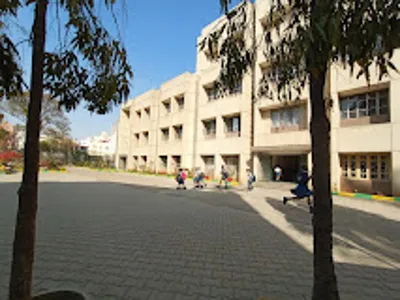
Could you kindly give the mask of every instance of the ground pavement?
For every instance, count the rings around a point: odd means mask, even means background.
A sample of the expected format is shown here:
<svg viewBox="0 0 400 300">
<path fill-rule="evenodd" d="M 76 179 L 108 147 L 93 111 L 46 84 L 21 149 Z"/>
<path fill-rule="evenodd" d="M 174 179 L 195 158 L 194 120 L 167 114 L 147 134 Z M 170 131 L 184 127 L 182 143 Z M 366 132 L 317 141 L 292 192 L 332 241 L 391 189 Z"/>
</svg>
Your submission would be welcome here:
<svg viewBox="0 0 400 300">
<path fill-rule="evenodd" d="M 139 299 L 144 300 L 199 299 L 310 299 L 312 284 L 312 233 L 311 222 L 305 203 L 293 203 L 283 207 L 280 200 L 285 192 L 275 187 L 257 188 L 249 193 L 239 188 L 226 191 L 211 187 L 204 191 L 176 191 L 172 179 L 119 173 L 103 173 L 73 168 L 69 173 L 57 173 L 41 174 L 40 199 L 38 214 L 38 229 L 33 284 L 35 293 L 56 289 L 73 289 L 81 291 L 90 299 Z M 400 299 L 400 206 L 396 204 L 335 197 L 335 216 L 334 251 L 338 278 L 342 299 Z M 0 176 L 0 299 L 6 299 L 16 207 L 16 192 L 20 175 Z"/>
</svg>

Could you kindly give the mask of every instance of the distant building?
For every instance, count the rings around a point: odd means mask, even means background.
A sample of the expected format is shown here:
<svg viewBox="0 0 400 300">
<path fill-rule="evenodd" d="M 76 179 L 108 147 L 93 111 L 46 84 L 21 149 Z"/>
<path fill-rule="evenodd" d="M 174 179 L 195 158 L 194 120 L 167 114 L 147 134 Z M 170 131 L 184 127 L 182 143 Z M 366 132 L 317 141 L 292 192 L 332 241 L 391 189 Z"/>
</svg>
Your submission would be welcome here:
<svg viewBox="0 0 400 300">
<path fill-rule="evenodd" d="M 89 137 L 84 139 L 79 142 L 80 149 L 87 151 L 89 156 L 94 156 L 103 157 L 109 159 L 113 161 L 116 150 L 116 133 L 113 129 L 111 135 L 104 131 L 98 136 Z"/>
</svg>

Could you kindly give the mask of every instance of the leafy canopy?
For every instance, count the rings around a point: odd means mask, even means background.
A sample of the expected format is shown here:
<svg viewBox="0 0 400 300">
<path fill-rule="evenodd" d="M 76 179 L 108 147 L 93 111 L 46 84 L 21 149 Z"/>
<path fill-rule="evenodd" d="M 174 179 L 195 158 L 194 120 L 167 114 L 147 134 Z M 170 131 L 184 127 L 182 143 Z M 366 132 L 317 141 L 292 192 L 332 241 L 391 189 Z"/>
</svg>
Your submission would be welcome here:
<svg viewBox="0 0 400 300">
<path fill-rule="evenodd" d="M 41 121 L 41 126 L 42 132 L 46 135 L 53 135 L 57 134 L 59 135 L 68 136 L 70 129 L 70 122 L 63 110 L 59 108 L 59 104 L 55 99 L 50 97 L 49 95 L 45 95 L 42 102 Z M 20 95 L 15 96 L 6 101 L 0 103 L 0 112 L 4 112 L 14 117 L 23 124 L 26 124 L 28 115 L 29 93 L 25 93 Z"/>
<path fill-rule="evenodd" d="M 89 111 L 101 114 L 105 114 L 115 105 L 119 104 L 128 97 L 130 90 L 130 81 L 133 75 L 130 65 L 128 64 L 126 51 L 121 42 L 113 38 L 103 26 L 95 13 L 95 4 L 102 2 L 113 13 L 113 6 L 117 0 L 104 0 L 100 1 L 88 0 L 59 0 L 55 1 L 49 1 L 49 5 L 56 5 L 58 9 L 63 9 L 66 13 L 68 21 L 64 24 L 57 24 L 65 30 L 67 42 L 54 51 L 45 53 L 44 80 L 44 88 L 52 97 L 57 99 L 60 105 L 68 111 L 76 108 L 80 102 L 84 102 L 86 107 Z M 0 43 L 0 64 L 6 64 L 0 66 L 0 98 L 15 96 L 23 91 L 22 70 L 18 64 L 19 59 L 17 49 L 7 33 L 5 23 L 11 19 L 16 20 L 18 9 L 36 1 L 30 0 L 26 1 L 10 0 L 0 4 L 0 38 L 8 43 Z"/>
<path fill-rule="evenodd" d="M 297 97 L 308 81 L 309 75 L 324 76 L 330 64 L 337 63 L 349 68 L 351 73 L 358 68 L 357 77 L 364 76 L 369 81 L 372 67 L 376 68 L 379 73 L 379 78 L 387 76 L 390 70 L 397 70 L 392 61 L 395 49 L 400 46 L 400 22 L 399 18 L 400 0 L 289 0 L 285 1 L 273 0 L 269 11 L 265 12 L 266 18 L 266 24 L 264 24 L 263 41 L 262 45 L 267 63 L 267 71 L 260 83 L 259 94 L 272 97 L 275 92 L 279 99 L 289 100 L 294 98 L 293 91 L 297 91 Z M 240 62 L 238 55 L 243 56 L 243 50 L 239 55 L 237 51 L 223 52 L 222 47 L 218 54 L 221 60 L 221 74 L 219 80 L 221 85 L 230 88 L 232 80 L 236 80 L 238 74 L 244 74 L 250 65 L 252 60 L 243 60 L 239 63 L 228 66 L 223 62 L 230 61 Z M 222 45 L 231 38 L 230 31 L 224 28 L 227 37 L 220 33 L 218 35 L 222 40 Z M 228 8 L 233 0 L 220 0 L 223 10 L 228 14 Z M 249 47 L 245 52 L 255 54 L 256 48 Z M 230 27 L 232 22 L 228 19 L 226 28 Z M 246 57 L 255 58 L 253 54 Z M 209 41 L 211 35 L 205 38 Z M 239 13 L 246 13 L 245 9 Z"/>
</svg>

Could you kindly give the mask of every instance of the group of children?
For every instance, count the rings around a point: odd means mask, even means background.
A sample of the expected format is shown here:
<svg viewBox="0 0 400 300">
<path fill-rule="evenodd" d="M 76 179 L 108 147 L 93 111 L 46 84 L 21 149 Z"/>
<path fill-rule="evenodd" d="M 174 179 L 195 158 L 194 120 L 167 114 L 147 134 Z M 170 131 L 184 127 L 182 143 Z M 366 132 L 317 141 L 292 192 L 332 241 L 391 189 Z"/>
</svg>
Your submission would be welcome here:
<svg viewBox="0 0 400 300">
<path fill-rule="evenodd" d="M 311 200 L 312 192 L 308 187 L 308 183 L 311 178 L 308 173 L 306 168 L 303 166 L 297 177 L 297 186 L 289 191 L 294 195 L 291 197 L 284 197 L 283 202 L 284 206 L 290 200 L 298 200 L 302 199 L 307 198 L 307 202 L 309 207 L 309 211 L 312 215 L 313 211 L 313 204 Z M 194 180 L 195 188 L 203 188 L 207 186 L 205 179 L 205 175 L 200 168 L 197 168 L 195 173 Z M 187 189 L 185 183 L 187 176 L 186 172 L 181 168 L 175 178 L 178 184 L 177 189 Z M 219 184 L 221 188 L 223 183 L 226 190 L 228 188 L 229 176 L 228 172 L 223 165 L 221 168 L 221 178 Z M 256 180 L 255 176 L 249 168 L 247 171 L 247 187 L 250 192 L 253 188 L 253 185 Z"/>
<path fill-rule="evenodd" d="M 195 188 L 203 188 L 207 187 L 207 183 L 205 181 L 205 176 L 204 172 L 202 172 L 200 168 L 196 168 L 195 177 L 194 175 L 193 181 L 194 179 Z M 187 175 L 184 169 L 180 168 L 178 173 L 175 178 L 175 179 L 178 184 L 177 189 L 187 189 L 185 184 L 187 177 Z M 221 178 L 219 182 L 219 187 L 225 186 L 223 187 L 228 190 L 229 178 L 229 174 L 224 165 L 221 168 Z M 252 173 L 250 169 L 248 169 L 248 190 L 252 190 L 253 188 L 253 183 L 255 182 L 256 178 L 254 174 Z"/>
</svg>

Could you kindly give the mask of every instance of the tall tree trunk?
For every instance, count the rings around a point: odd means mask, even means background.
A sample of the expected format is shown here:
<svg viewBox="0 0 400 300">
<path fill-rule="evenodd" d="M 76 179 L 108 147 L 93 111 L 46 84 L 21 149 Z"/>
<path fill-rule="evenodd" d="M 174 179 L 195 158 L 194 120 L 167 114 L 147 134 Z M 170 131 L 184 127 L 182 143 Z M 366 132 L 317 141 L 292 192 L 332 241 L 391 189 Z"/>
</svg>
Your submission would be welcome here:
<svg viewBox="0 0 400 300">
<path fill-rule="evenodd" d="M 332 248 L 332 231 L 333 227 L 332 216 L 332 199 L 330 183 L 330 123 L 327 114 L 326 103 L 324 97 L 324 90 L 326 70 L 318 74 L 311 74 L 310 79 L 311 121 L 311 129 L 312 151 L 313 173 L 314 213 L 314 273 L 313 300 L 338 300 L 339 296 L 334 266 Z"/>
<path fill-rule="evenodd" d="M 39 151 L 40 121 L 42 99 L 43 97 L 43 71 L 46 29 L 46 20 L 47 0 L 37 0 L 36 3 L 33 27 L 32 69 L 31 76 L 31 87 L 26 130 L 26 139 L 24 151 L 24 170 L 22 183 L 18 192 L 19 196 L 19 200 L 13 247 L 13 252 L 11 274 L 9 288 L 9 300 L 31 300 L 32 269 L 33 269 L 37 207 L 38 199 L 38 185 Z"/>
</svg>

